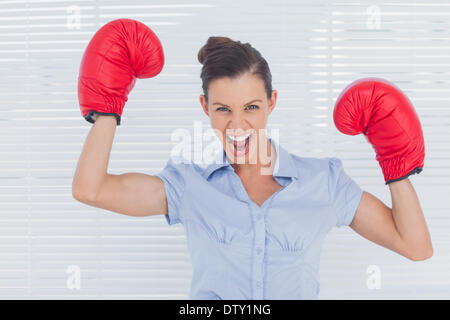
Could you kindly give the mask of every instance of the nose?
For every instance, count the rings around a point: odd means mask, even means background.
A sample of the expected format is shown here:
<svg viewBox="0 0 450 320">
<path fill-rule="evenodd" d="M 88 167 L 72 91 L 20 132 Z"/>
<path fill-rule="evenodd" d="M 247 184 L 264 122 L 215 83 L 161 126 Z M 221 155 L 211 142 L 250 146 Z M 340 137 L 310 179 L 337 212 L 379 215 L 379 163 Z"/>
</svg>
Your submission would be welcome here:
<svg viewBox="0 0 450 320">
<path fill-rule="evenodd" d="M 235 113 L 230 121 L 228 128 L 231 130 L 235 131 L 235 134 L 239 134 L 239 133 L 244 131 L 249 127 L 248 122 L 244 115 L 243 115 L 239 113 Z"/>
</svg>

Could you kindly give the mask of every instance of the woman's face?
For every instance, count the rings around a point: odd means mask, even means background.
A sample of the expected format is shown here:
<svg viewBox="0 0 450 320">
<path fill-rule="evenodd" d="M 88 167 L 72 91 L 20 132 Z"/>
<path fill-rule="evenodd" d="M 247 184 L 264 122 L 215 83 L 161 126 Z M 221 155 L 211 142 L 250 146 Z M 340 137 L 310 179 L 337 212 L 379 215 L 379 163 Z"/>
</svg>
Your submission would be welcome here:
<svg viewBox="0 0 450 320">
<path fill-rule="evenodd" d="M 256 164 L 258 160 L 257 156 L 258 144 L 260 145 L 267 142 L 265 134 L 265 129 L 268 117 L 275 106 L 277 95 L 276 90 L 273 90 L 270 99 L 267 98 L 263 80 L 249 73 L 243 75 L 234 79 L 227 77 L 216 79 L 210 82 L 208 90 L 208 103 L 204 100 L 204 95 L 200 95 L 200 102 L 206 115 L 209 116 L 212 127 L 222 142 L 226 153 L 229 159 L 232 159 L 234 163 L 245 163 Z"/>
</svg>

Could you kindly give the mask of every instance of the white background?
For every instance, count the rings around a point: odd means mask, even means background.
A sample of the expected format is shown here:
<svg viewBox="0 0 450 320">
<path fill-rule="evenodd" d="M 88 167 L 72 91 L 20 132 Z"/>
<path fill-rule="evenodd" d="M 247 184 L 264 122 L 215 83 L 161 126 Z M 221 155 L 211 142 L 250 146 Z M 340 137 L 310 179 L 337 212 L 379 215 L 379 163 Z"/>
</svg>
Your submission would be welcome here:
<svg viewBox="0 0 450 320">
<path fill-rule="evenodd" d="M 321 157 L 335 156 L 343 160 L 346 172 L 364 189 L 391 206 L 391 198 L 371 146 L 362 136 L 344 136 L 334 126 L 332 116 L 334 102 L 340 91 L 351 81 L 364 77 L 381 77 L 392 81 L 408 95 L 415 106 L 423 127 L 426 152 L 424 172 L 410 177 L 417 192 L 431 232 L 435 254 L 430 260 L 414 262 L 365 240 L 349 228 L 334 229 L 326 238 L 321 259 L 321 299 L 381 299 L 450 298 L 450 217 L 450 80 L 450 3 L 446 1 L 333 1 L 329 0 L 227 1 L 0 1 L 0 298 L 83 299 L 123 298 L 150 299 L 187 299 L 192 271 L 182 225 L 168 227 L 162 215 L 138 219 L 83 205 L 72 198 L 71 185 L 75 168 L 85 139 L 92 125 L 81 117 L 77 97 L 77 77 L 81 58 L 88 41 L 103 24 L 116 18 L 132 18 L 146 23 L 159 37 L 163 45 L 166 61 L 163 71 L 156 78 L 138 81 L 129 98 L 114 140 L 108 172 L 117 174 L 128 172 L 157 173 L 164 167 L 176 142 L 171 140 L 171 133 L 180 128 L 193 131 L 194 120 L 200 121 L 209 129 L 209 119 L 203 114 L 198 98 L 202 92 L 197 52 L 210 35 L 221 35 L 252 44 L 268 61 L 273 77 L 273 87 L 279 94 L 277 105 L 269 120 L 268 128 L 280 129 L 280 142 L 289 151 L 300 156 Z M 375 290 L 367 286 L 371 266 L 378 267 L 381 287 Z M 66 272 L 71 265 L 81 271 L 80 289 L 69 289 L 74 275 Z"/>
</svg>

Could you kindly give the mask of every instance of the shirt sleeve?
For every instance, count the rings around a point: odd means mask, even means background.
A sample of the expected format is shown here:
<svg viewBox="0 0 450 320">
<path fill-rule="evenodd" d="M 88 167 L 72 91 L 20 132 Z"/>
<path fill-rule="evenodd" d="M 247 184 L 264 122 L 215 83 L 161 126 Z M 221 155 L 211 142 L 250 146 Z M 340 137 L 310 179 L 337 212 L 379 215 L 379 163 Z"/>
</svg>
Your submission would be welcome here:
<svg viewBox="0 0 450 320">
<path fill-rule="evenodd" d="M 329 158 L 329 190 L 331 205 L 331 207 L 337 217 L 336 226 L 338 227 L 350 225 L 358 207 L 363 191 L 357 183 L 345 173 L 341 160 L 337 158 Z"/>
<path fill-rule="evenodd" d="M 186 165 L 177 159 L 170 158 L 167 163 L 164 169 L 160 173 L 153 175 L 159 178 L 163 181 L 164 185 L 165 191 L 168 207 L 168 212 L 165 216 L 166 222 L 170 225 L 182 223 L 183 218 L 180 212 L 181 205 L 184 192 L 186 184 Z"/>
</svg>

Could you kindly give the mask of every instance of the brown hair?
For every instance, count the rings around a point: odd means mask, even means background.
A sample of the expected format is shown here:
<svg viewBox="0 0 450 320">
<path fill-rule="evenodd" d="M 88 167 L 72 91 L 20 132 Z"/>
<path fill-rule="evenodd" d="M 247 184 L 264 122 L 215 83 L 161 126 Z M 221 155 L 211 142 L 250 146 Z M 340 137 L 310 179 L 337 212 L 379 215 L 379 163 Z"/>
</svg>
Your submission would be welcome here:
<svg viewBox="0 0 450 320">
<path fill-rule="evenodd" d="M 261 55 L 259 51 L 254 48 L 248 43 L 242 43 L 239 41 L 235 41 L 227 37 L 219 37 L 213 36 L 208 38 L 207 43 L 198 51 L 198 61 L 203 65 L 200 76 L 202 80 L 202 86 L 206 101 L 208 101 L 208 86 L 211 81 L 218 78 L 227 77 L 234 78 L 248 72 L 261 78 L 264 82 L 268 99 L 271 99 L 272 87 L 272 76 L 267 62 Z"/>
</svg>

